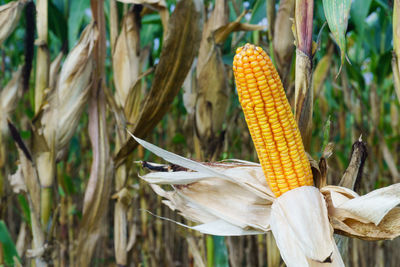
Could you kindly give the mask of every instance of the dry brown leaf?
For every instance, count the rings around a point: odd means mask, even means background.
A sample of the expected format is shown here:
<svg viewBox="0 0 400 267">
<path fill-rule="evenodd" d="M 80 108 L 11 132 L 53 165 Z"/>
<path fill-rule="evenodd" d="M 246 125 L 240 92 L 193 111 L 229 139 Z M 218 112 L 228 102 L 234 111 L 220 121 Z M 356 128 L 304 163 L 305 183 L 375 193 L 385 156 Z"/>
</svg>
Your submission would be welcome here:
<svg viewBox="0 0 400 267">
<path fill-rule="evenodd" d="M 312 71 L 312 63 L 308 55 L 304 54 L 301 50 L 296 50 L 295 90 L 295 106 L 294 110 L 296 121 L 298 125 L 303 141 L 305 149 L 308 150 L 310 145 L 312 132 L 312 123 L 313 101 L 313 93 L 311 81 Z"/>
<path fill-rule="evenodd" d="M 201 0 L 185 0 L 178 3 L 170 19 L 168 29 L 168 33 L 163 44 L 160 60 L 155 72 L 155 76 L 150 91 L 146 97 L 139 116 L 136 123 L 133 128 L 134 133 L 139 136 L 144 136 L 149 133 L 160 120 L 167 111 L 173 99 L 179 91 L 197 53 L 200 41 L 200 32 L 202 28 L 202 11 L 203 5 Z M 130 138 L 126 144 L 121 148 L 115 158 L 118 166 L 126 157 L 138 145 Z"/>
</svg>

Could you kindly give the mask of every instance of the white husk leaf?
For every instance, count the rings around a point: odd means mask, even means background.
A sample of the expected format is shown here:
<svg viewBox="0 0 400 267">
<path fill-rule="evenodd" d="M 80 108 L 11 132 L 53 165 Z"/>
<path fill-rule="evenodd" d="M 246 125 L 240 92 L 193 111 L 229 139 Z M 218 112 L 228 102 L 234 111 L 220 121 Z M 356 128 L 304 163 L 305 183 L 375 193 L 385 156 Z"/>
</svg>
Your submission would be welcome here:
<svg viewBox="0 0 400 267">
<path fill-rule="evenodd" d="M 18 1 L 13 1 L 1 6 L 0 7 L 0 45 L 4 42 L 13 31 L 17 25 L 21 14 L 21 12 L 26 2 L 25 0 L 22 0 Z"/>
<path fill-rule="evenodd" d="M 400 184 L 396 184 L 383 188 L 375 190 L 365 195 L 350 200 L 338 206 L 337 208 L 345 210 L 359 217 L 374 223 L 376 225 L 378 225 L 388 212 L 398 205 L 400 202 Z"/>
<path fill-rule="evenodd" d="M 335 257 L 336 261 L 332 262 L 330 266 L 344 266 L 341 258 L 334 255 L 337 251 L 335 242 L 333 238 L 333 230 L 329 223 L 328 214 L 324 198 L 317 188 L 310 186 L 303 186 L 289 191 L 276 199 L 272 206 L 271 218 L 270 222 L 272 230 L 283 259 L 288 266 L 317 266 L 322 263 L 327 259 Z"/>
<path fill-rule="evenodd" d="M 328 186 L 321 188 L 321 192 L 325 197 L 327 203 L 330 221 L 335 230 L 347 235 L 369 240 L 379 240 L 392 239 L 400 235 L 400 208 L 395 207 L 399 200 L 399 184 L 395 184 L 384 188 L 373 191 L 361 197 L 353 191 L 342 187 L 334 186 Z"/>
<path fill-rule="evenodd" d="M 275 196 L 269 188 L 264 177 L 263 179 L 264 182 L 262 186 L 249 182 L 249 179 L 254 179 L 253 175 L 246 172 L 240 173 L 237 172 L 238 169 L 231 171 L 227 171 L 230 173 L 228 176 L 226 172 L 220 171 L 220 168 L 212 168 L 203 164 L 194 161 L 175 154 L 171 152 L 167 151 L 145 141 L 132 135 L 132 133 L 128 132 L 137 142 L 150 151 L 160 157 L 169 162 L 188 169 L 194 171 L 201 172 L 208 175 L 229 181 L 243 187 L 252 192 L 258 196 L 263 198 L 266 197 L 272 201 Z M 253 166 L 251 169 L 255 169 Z M 262 178 L 264 176 L 262 173 Z M 258 168 L 261 170 L 261 167 Z"/>
<path fill-rule="evenodd" d="M 57 151 L 66 146 L 74 133 L 80 117 L 89 95 L 91 73 L 93 68 L 92 52 L 98 37 L 98 31 L 96 26 L 93 22 L 84 30 L 78 43 L 69 54 L 66 59 L 62 68 L 57 85 L 56 90 L 52 91 L 50 96 L 49 105 L 44 112 L 41 122 L 44 129 L 43 132 L 48 145 L 54 142 Z"/>
</svg>

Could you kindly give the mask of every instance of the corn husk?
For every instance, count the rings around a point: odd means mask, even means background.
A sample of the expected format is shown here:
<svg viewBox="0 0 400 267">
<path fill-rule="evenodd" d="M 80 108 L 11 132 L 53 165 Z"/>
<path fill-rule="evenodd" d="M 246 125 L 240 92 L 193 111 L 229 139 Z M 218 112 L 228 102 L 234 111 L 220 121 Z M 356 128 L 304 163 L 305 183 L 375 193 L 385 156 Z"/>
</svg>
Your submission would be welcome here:
<svg viewBox="0 0 400 267">
<path fill-rule="evenodd" d="M 322 195 L 317 188 L 309 186 L 304 186 L 291 190 L 284 194 L 275 201 L 272 206 L 271 221 L 271 229 L 281 253 L 282 258 L 288 266 L 316 266 L 327 261 L 332 263 L 328 266 L 344 266 L 333 237 L 333 230 L 329 222 L 327 209 Z"/>
<path fill-rule="evenodd" d="M 232 163 L 199 163 L 174 154 L 135 137 L 136 141 L 155 154 L 172 163 L 181 166 L 183 170 L 175 172 L 156 172 L 145 174 L 141 178 L 150 183 L 155 193 L 165 198 L 164 203 L 174 210 L 178 210 L 183 216 L 200 224 L 190 228 L 204 233 L 218 235 L 242 235 L 253 234 L 272 230 L 283 258 L 288 266 L 344 266 L 333 238 L 333 231 L 340 234 L 370 240 L 392 239 L 400 235 L 400 208 L 395 208 L 400 202 L 400 183 L 376 190 L 362 196 L 347 188 L 336 186 L 326 186 L 319 189 L 312 187 L 301 187 L 290 191 L 276 199 L 266 182 L 259 164 L 236 161 Z M 159 186 L 163 184 L 172 185 L 173 191 L 167 191 Z"/>
<path fill-rule="evenodd" d="M 50 66 L 49 77 L 49 88 L 51 89 L 55 89 L 56 87 L 57 81 L 59 77 L 60 71 L 61 61 L 64 55 L 64 53 L 62 52 L 60 52 L 55 59 L 51 62 Z"/>
<path fill-rule="evenodd" d="M 120 107 L 124 107 L 131 89 L 134 85 L 139 75 L 139 60 L 140 56 L 139 25 L 137 25 L 134 12 L 130 11 L 125 16 L 123 20 L 121 32 L 116 42 L 113 58 L 114 82 L 116 90 L 116 100 Z"/>
<path fill-rule="evenodd" d="M 98 37 L 97 26 L 93 22 L 84 30 L 78 43 L 73 49 L 67 57 L 62 68 L 57 84 L 56 89 L 50 95 L 49 104 L 45 106 L 43 115 L 41 120 L 41 124 L 43 129 L 43 134 L 49 146 L 54 143 L 57 151 L 66 146 L 76 129 L 81 114 L 88 98 L 90 85 L 90 76 L 93 68 L 92 57 L 92 53 L 94 45 Z"/>
<path fill-rule="evenodd" d="M 23 8 L 25 4 L 28 1 L 24 0 L 21 0 L 17 1 L 12 1 L 4 5 L 0 6 L 0 45 L 4 42 L 13 31 L 17 25 Z"/>
</svg>

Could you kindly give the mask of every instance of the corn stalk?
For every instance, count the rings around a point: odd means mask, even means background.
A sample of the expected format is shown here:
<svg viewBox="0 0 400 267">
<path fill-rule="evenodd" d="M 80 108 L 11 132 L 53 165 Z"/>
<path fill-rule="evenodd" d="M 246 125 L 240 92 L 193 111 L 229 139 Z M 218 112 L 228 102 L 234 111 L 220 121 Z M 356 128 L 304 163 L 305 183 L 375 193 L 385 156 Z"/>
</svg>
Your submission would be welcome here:
<svg viewBox="0 0 400 267">
<path fill-rule="evenodd" d="M 49 82 L 49 70 L 50 60 L 48 48 L 48 0 L 37 0 L 37 29 L 38 37 L 36 41 L 36 45 L 38 46 L 37 52 L 36 65 L 36 70 L 35 93 L 35 113 L 37 114 L 41 109 L 44 97 L 44 91 L 48 88 Z"/>
<path fill-rule="evenodd" d="M 295 106 L 294 104 L 295 117 L 299 127 L 305 148 L 309 151 L 310 147 L 312 126 L 313 96 L 312 79 L 312 61 L 313 57 L 312 44 L 313 44 L 312 37 L 313 16 L 314 4 L 314 0 L 296 0 L 295 7 L 295 35 L 297 49 L 296 50 L 296 61 L 295 84 Z"/>
<path fill-rule="evenodd" d="M 94 55 L 95 67 L 91 75 L 92 81 L 92 86 L 90 91 L 89 112 L 89 134 L 93 152 L 93 161 L 91 167 L 90 177 L 85 192 L 83 207 L 83 215 L 79 230 L 79 234 L 75 251 L 76 259 L 77 266 L 89 266 L 92 258 L 93 253 L 98 241 L 101 237 L 101 233 L 102 227 L 105 223 L 105 216 L 108 210 L 108 201 L 111 190 L 112 172 L 113 168 L 109 150 L 108 136 L 106 128 L 106 104 L 104 90 L 104 69 L 106 50 L 105 28 L 104 5 L 103 1 L 98 1 L 92 0 L 91 7 L 95 25 L 97 25 L 99 33 L 99 40 L 94 46 Z"/>
</svg>

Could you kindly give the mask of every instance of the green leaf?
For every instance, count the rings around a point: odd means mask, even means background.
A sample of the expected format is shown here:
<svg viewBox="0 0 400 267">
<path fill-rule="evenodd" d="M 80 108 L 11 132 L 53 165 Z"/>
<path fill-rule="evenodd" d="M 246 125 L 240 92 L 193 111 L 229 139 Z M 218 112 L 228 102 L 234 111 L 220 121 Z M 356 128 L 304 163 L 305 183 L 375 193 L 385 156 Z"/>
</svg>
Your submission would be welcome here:
<svg viewBox="0 0 400 267">
<path fill-rule="evenodd" d="M 90 8 L 90 1 L 71 1 L 70 10 L 70 15 L 68 18 L 68 39 L 69 49 L 73 49 L 72 48 L 75 44 L 77 42 L 83 20 L 87 9 Z"/>
<path fill-rule="evenodd" d="M 14 266 L 14 257 L 16 257 L 21 263 L 21 260 L 18 254 L 14 243 L 10 235 L 7 227 L 3 220 L 0 220 L 0 242 L 2 245 L 4 257 L 4 259 L 6 266 Z"/>
<path fill-rule="evenodd" d="M 347 29 L 350 10 L 351 4 L 351 0 L 323 0 L 323 4 L 325 16 L 327 20 L 331 32 L 332 32 L 333 36 L 341 51 L 341 68 L 343 64 L 346 57 L 346 43 L 345 34 Z"/>
<path fill-rule="evenodd" d="M 365 20 L 368 14 L 372 0 L 356 0 L 354 1 L 353 1 L 350 14 L 351 14 L 351 18 L 355 25 L 359 34 L 363 35 L 365 24 L 366 26 Z"/>
<path fill-rule="evenodd" d="M 250 21 L 251 24 L 255 24 L 259 23 L 262 19 L 266 17 L 266 1 L 262 0 L 258 0 L 255 4 L 252 10 L 252 15 Z"/>
<path fill-rule="evenodd" d="M 61 43 L 63 43 L 67 41 L 68 37 L 68 32 L 67 23 L 64 17 L 62 12 L 50 1 L 49 6 L 49 30 L 53 32 L 57 37 L 61 39 Z"/>
<path fill-rule="evenodd" d="M 27 222 L 29 226 L 31 225 L 31 221 L 30 210 L 28 202 L 23 194 L 19 194 L 18 197 L 18 201 L 21 207 L 23 215 L 23 219 Z"/>
</svg>

